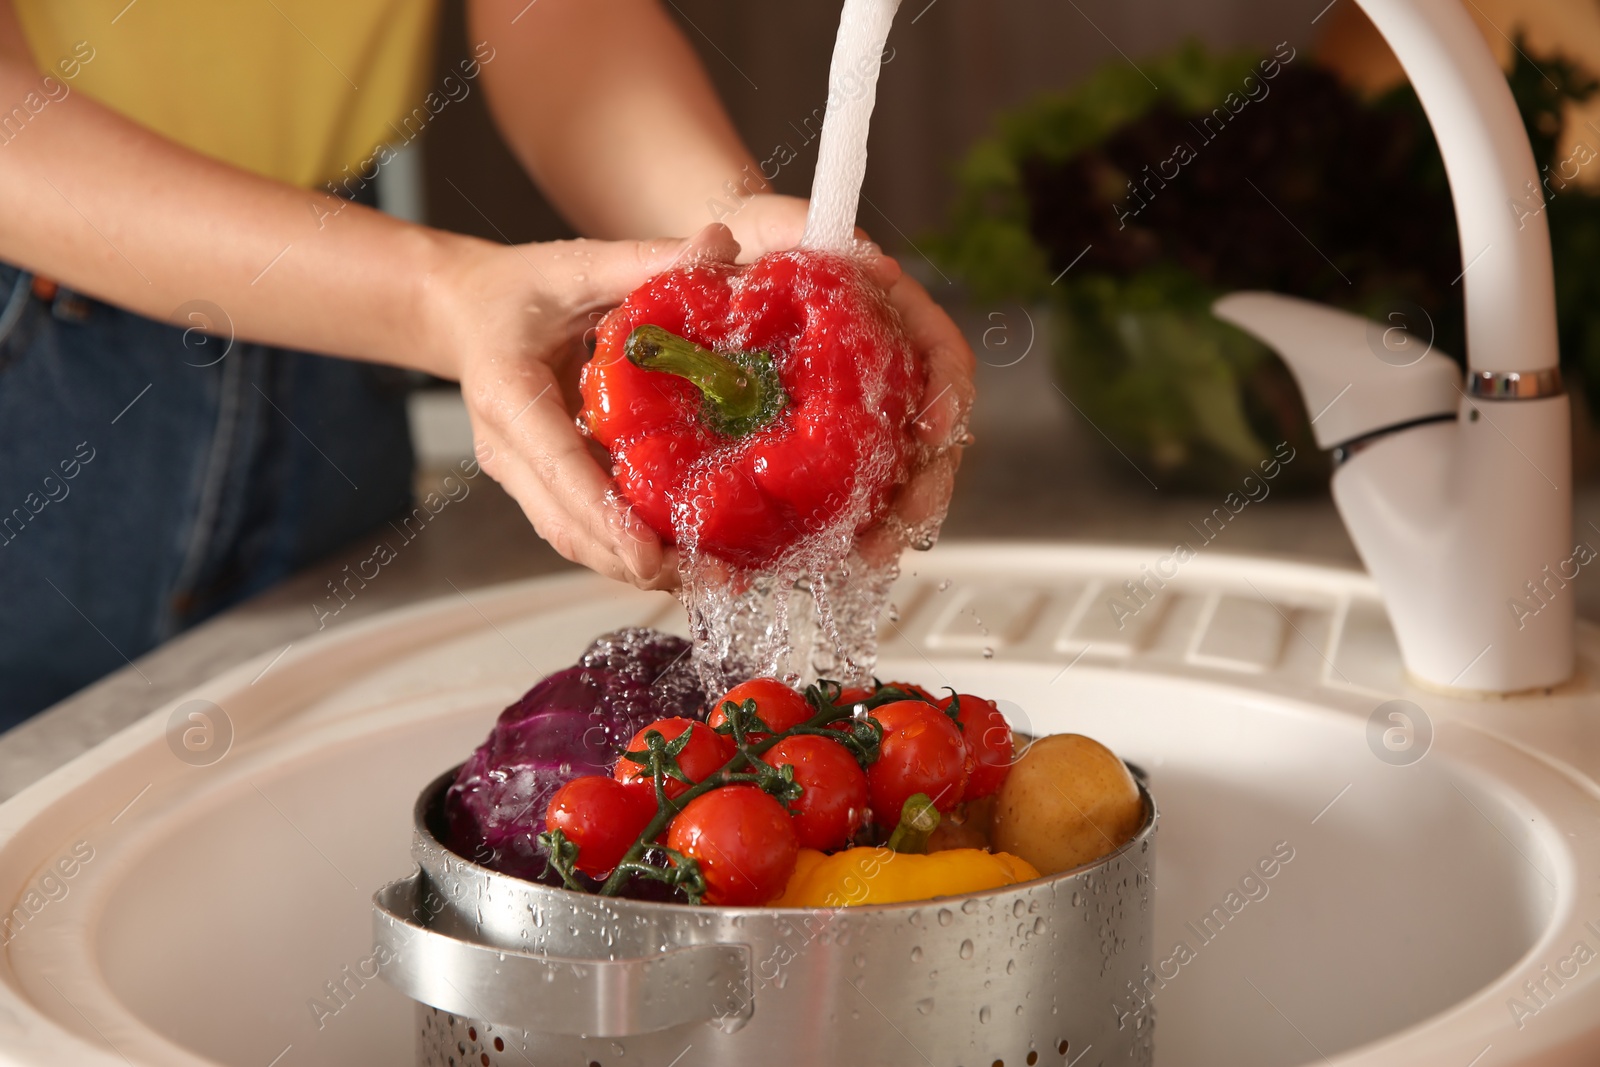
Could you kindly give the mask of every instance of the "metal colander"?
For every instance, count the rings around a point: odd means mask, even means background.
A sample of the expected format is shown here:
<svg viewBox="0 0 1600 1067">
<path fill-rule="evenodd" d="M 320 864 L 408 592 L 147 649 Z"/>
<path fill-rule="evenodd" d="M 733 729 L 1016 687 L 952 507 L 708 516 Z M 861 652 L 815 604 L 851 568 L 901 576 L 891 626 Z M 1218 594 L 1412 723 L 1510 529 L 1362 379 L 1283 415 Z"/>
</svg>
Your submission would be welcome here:
<svg viewBox="0 0 1600 1067">
<path fill-rule="evenodd" d="M 602 898 L 540 885 L 488 870 L 447 850 L 433 831 L 452 771 L 425 788 L 415 808 L 414 873 L 375 894 L 374 926 L 382 977 L 417 1002 L 417 1063 L 426 1067 L 563 1066 L 733 1067 L 781 1059 L 795 1065 L 900 1064 L 946 1067 L 1051 1064 L 1150 1064 L 1153 1019 L 1130 994 L 1151 956 L 1150 862 L 1158 813 L 1141 783 L 1147 818 L 1132 842 L 1094 864 L 1017 886 L 931 901 L 834 909 L 723 908 Z"/>
</svg>

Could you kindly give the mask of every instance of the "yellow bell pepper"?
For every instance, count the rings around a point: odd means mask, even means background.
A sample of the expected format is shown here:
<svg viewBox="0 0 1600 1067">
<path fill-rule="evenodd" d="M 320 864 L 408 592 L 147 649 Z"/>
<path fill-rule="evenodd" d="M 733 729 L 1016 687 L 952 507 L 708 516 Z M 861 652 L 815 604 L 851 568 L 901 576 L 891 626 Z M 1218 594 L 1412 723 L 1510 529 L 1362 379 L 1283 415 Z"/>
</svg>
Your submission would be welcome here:
<svg viewBox="0 0 1600 1067">
<path fill-rule="evenodd" d="M 972 848 L 953 849 L 929 854 L 899 853 L 887 848 L 856 847 L 830 855 L 806 848 L 799 851 L 795 871 L 782 895 L 768 906 L 823 908 L 916 901 L 998 888 L 1041 877 L 1036 869 L 1019 857 Z"/>
</svg>

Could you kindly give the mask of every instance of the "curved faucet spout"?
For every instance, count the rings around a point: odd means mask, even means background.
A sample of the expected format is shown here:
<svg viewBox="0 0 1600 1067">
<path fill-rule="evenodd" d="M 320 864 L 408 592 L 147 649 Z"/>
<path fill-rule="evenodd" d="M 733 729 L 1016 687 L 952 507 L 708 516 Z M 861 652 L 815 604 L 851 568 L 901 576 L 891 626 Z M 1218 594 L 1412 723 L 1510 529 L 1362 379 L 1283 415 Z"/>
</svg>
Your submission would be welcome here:
<svg viewBox="0 0 1600 1067">
<path fill-rule="evenodd" d="M 1528 138 L 1504 75 L 1460 0 L 1357 0 L 1395 50 L 1432 124 L 1448 172 L 1462 244 L 1469 373 L 1464 390 L 1450 361 L 1431 351 L 1405 367 L 1392 366 L 1372 344 L 1368 323 L 1344 314 L 1272 294 L 1235 294 L 1217 303 L 1215 312 L 1278 349 L 1296 376 L 1322 446 L 1339 446 L 1343 459 L 1332 480 L 1333 496 L 1360 555 L 1380 587 L 1412 679 L 1431 687 L 1505 693 L 1556 686 L 1574 669 L 1574 597 L 1561 570 L 1590 549 L 1572 538 L 1569 405 L 1559 377 L 1553 270 L 1543 194 Z"/>
<path fill-rule="evenodd" d="M 1357 0 L 1396 54 L 1425 110 L 1440 145 L 1456 208 L 1464 271 L 1457 283 L 1466 286 L 1467 361 L 1473 371 L 1535 372 L 1558 367 L 1556 315 L 1550 241 L 1539 174 L 1518 110 L 1498 64 L 1460 0 Z"/>
</svg>

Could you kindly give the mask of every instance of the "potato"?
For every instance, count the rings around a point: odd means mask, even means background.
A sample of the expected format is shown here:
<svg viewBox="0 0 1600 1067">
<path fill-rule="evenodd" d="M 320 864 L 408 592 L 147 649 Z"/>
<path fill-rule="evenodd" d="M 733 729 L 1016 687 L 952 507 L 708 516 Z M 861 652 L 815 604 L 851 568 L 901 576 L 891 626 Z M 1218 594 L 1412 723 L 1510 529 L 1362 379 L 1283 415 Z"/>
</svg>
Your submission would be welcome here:
<svg viewBox="0 0 1600 1067">
<path fill-rule="evenodd" d="M 1011 770 L 998 795 L 994 819 L 993 848 L 1021 857 L 1044 874 L 1053 874 L 1094 861 L 1128 842 L 1138 831 L 1145 817 L 1141 795 L 1131 774 L 1118 757 L 1101 744 L 1080 734 L 1051 735 L 1034 742 Z"/>
</svg>

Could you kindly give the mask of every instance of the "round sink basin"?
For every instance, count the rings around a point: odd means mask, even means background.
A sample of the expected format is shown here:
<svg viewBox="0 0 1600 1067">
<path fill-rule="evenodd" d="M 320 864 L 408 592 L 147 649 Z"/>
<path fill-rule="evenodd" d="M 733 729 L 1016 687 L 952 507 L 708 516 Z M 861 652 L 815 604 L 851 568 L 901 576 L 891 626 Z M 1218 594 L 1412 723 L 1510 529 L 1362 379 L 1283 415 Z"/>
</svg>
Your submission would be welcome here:
<svg viewBox="0 0 1600 1067">
<path fill-rule="evenodd" d="M 1599 962 L 1576 962 L 1575 943 L 1599 948 L 1600 848 L 1595 696 L 1585 689 L 1534 700 L 1468 706 L 1406 688 L 1371 587 L 1360 575 L 1257 560 L 1201 558 L 1141 597 L 1124 586 L 1160 553 L 1063 547 L 962 546 L 910 558 L 886 625 L 881 675 L 997 696 L 1022 730 L 1090 733 L 1144 770 L 1163 812 L 1154 870 L 1156 929 L 1146 981 L 1103 1006 L 1117 1017 L 1152 1002 L 1160 1066 L 1593 1062 L 1600 1042 Z M 676 603 L 582 576 L 520 584 L 420 606 L 297 647 L 256 681 L 271 656 L 223 676 L 0 806 L 0 902 L 13 912 L 0 963 L 0 1064 L 223 1064 L 255 1067 L 412 1062 L 413 1006 L 373 976 L 369 896 L 380 884 L 408 872 L 409 808 L 421 786 L 481 741 L 497 711 L 549 670 L 568 664 L 595 633 L 627 624 L 679 625 Z M 184 747 L 184 731 L 200 726 L 227 743 Z M 1098 1063 L 1093 1047 L 1039 1061 Z M 1586 663 L 1595 659 L 1594 633 L 1581 638 Z"/>
</svg>

